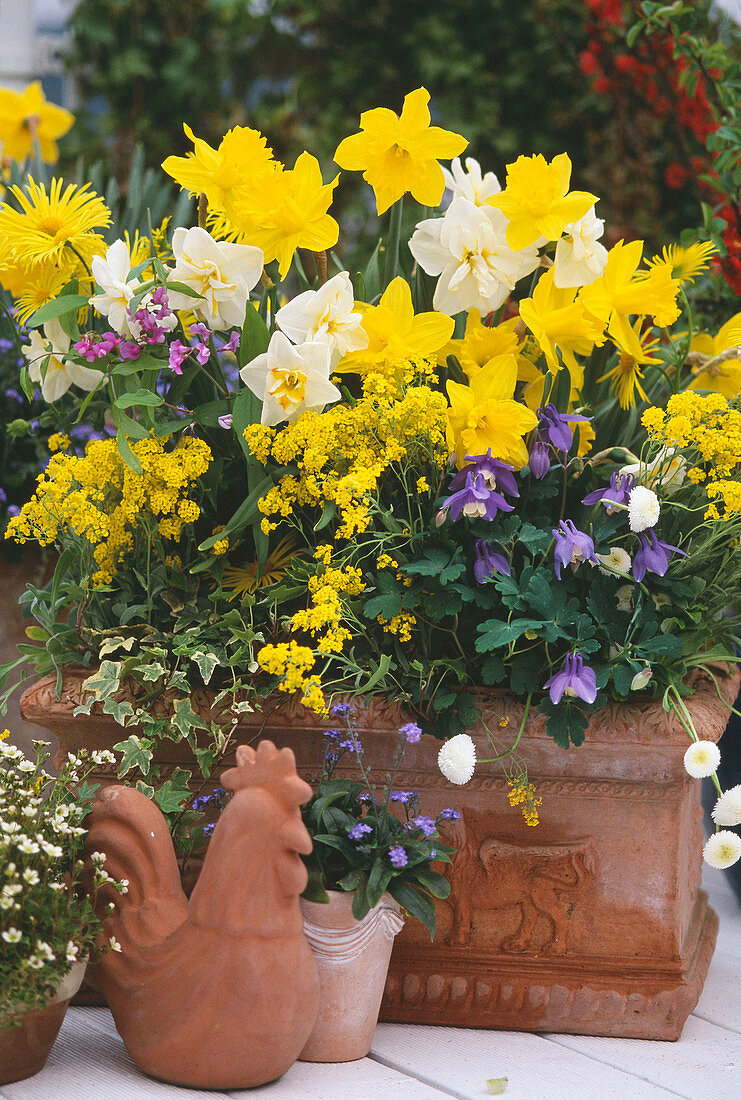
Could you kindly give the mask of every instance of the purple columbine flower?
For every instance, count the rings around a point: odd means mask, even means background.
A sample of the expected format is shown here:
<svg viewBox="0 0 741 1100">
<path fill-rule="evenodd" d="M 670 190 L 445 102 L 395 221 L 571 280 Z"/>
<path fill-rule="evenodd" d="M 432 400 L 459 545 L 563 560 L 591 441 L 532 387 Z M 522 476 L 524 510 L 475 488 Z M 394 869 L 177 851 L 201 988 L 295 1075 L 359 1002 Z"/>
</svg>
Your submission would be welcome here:
<svg viewBox="0 0 741 1100">
<path fill-rule="evenodd" d="M 451 808 L 444 808 L 438 815 L 438 819 L 455 821 L 459 820 L 461 815 L 459 811 Z"/>
<path fill-rule="evenodd" d="M 561 414 L 553 403 L 549 403 L 543 408 L 538 409 L 538 435 L 541 440 L 550 442 L 556 449 L 568 452 L 573 442 L 573 436 L 569 426 L 570 424 L 582 422 L 589 422 L 591 418 L 576 414 Z"/>
<path fill-rule="evenodd" d="M 227 430 L 232 428 L 233 420 L 233 413 L 228 413 L 218 417 L 218 422 L 220 427 Z"/>
<path fill-rule="evenodd" d="M 579 653 L 571 653 L 566 656 L 563 670 L 555 674 L 546 681 L 543 687 L 549 689 L 550 698 L 554 705 L 558 704 L 564 695 L 572 697 L 577 697 L 590 704 L 594 702 L 597 694 L 596 677 L 594 670 L 584 665 L 583 656 Z"/>
<path fill-rule="evenodd" d="M 462 514 L 469 518 L 483 518 L 489 521 L 493 520 L 499 510 L 509 512 L 513 510 L 513 506 L 507 502 L 501 494 L 489 488 L 482 473 L 472 473 L 468 471 L 465 475 L 464 487 L 455 492 L 444 501 L 443 510 L 450 512 L 450 517 L 454 522 Z"/>
<path fill-rule="evenodd" d="M 490 448 L 486 453 L 476 456 L 466 455 L 466 461 L 472 465 L 464 467 L 454 475 L 449 487 L 453 493 L 465 487 L 466 476 L 469 472 L 474 476 L 481 474 L 488 489 L 503 492 L 514 497 L 519 497 L 519 492 L 514 474 L 514 467 L 492 457 Z"/>
<path fill-rule="evenodd" d="M 547 444 L 538 439 L 533 446 L 529 454 L 528 465 L 531 473 L 535 478 L 539 480 L 545 477 L 550 470 L 550 457 Z"/>
<path fill-rule="evenodd" d="M 170 346 L 169 351 L 169 365 L 175 374 L 182 375 L 182 364 L 190 353 L 191 348 L 179 340 L 174 340 Z"/>
<path fill-rule="evenodd" d="M 611 475 L 609 486 L 604 489 L 595 490 L 583 498 L 582 503 L 589 506 L 602 502 L 607 514 L 613 514 L 621 510 L 612 505 L 628 505 L 630 493 L 634 485 L 634 476 L 630 474 L 621 474 L 616 472 Z"/>
<path fill-rule="evenodd" d="M 409 722 L 399 728 L 399 732 L 405 737 L 406 742 L 411 744 L 419 742 L 422 732 L 421 728 L 415 722 Z"/>
<path fill-rule="evenodd" d="M 583 560 L 597 561 L 593 540 L 590 536 L 583 532 L 579 531 L 571 520 L 562 520 L 559 527 L 551 531 L 557 543 L 554 554 L 554 563 L 556 575 L 560 580 L 563 566 L 572 565 L 575 571 Z"/>
<path fill-rule="evenodd" d="M 483 540 L 477 540 L 475 544 L 476 558 L 473 567 L 474 577 L 479 585 L 483 584 L 496 574 L 501 573 L 511 577 L 511 569 L 505 557 L 493 551 L 489 545 Z"/>
<path fill-rule="evenodd" d="M 430 817 L 419 815 L 411 821 L 410 826 L 418 828 L 422 832 L 425 837 L 431 837 L 437 830 L 436 822 Z"/>
<path fill-rule="evenodd" d="M 348 837 L 353 840 L 361 840 L 365 834 L 368 834 L 372 832 L 372 827 L 362 822 L 358 822 L 353 827 L 348 830 Z"/>
<path fill-rule="evenodd" d="M 403 846 L 399 845 L 395 845 L 389 848 L 388 855 L 389 860 L 392 866 L 398 869 L 402 869 L 408 865 L 408 856 Z"/>
<path fill-rule="evenodd" d="M 678 553 L 684 556 L 689 556 L 686 552 L 674 546 L 659 540 L 653 528 L 638 535 L 640 546 L 634 557 L 632 569 L 634 579 L 639 582 L 645 577 L 646 572 L 652 572 L 659 576 L 664 576 L 668 567 L 671 553 Z"/>
</svg>

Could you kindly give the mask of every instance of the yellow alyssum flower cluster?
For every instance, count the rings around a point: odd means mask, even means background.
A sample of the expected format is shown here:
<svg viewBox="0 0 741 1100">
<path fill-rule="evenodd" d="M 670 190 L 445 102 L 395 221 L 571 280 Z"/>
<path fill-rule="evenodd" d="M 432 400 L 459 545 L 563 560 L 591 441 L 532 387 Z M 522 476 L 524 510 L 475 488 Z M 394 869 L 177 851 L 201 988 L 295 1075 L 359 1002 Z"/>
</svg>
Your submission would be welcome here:
<svg viewBox="0 0 741 1100">
<path fill-rule="evenodd" d="M 345 642 L 353 637 L 348 629 L 340 625 L 343 612 L 342 595 L 349 597 L 360 595 L 365 589 L 361 571 L 351 565 L 344 569 L 325 565 L 321 571 L 308 580 L 308 590 L 312 605 L 307 609 L 298 611 L 292 616 L 290 628 L 294 631 L 303 630 L 314 638 L 321 653 L 340 653 Z"/>
<path fill-rule="evenodd" d="M 266 533 L 277 527 L 277 518 L 287 518 L 300 506 L 322 507 L 327 503 L 335 503 L 341 521 L 335 537 L 348 538 L 367 529 L 370 521 L 370 496 L 376 489 L 381 475 L 393 463 L 405 458 L 417 458 L 443 465 L 447 457 L 445 441 L 446 403 L 443 396 L 426 385 L 411 385 L 404 389 L 403 381 L 372 373 L 365 378 L 362 398 L 353 406 L 335 405 L 320 413 L 307 411 L 276 434 L 270 429 L 253 426 L 244 433 L 254 455 L 264 461 L 270 456 L 282 465 L 297 464 L 299 475 L 287 475 L 261 499 L 259 507 L 264 516 L 262 526 Z"/>
<path fill-rule="evenodd" d="M 670 398 L 665 410 L 653 406 L 644 412 L 642 422 L 651 439 L 672 447 L 688 449 L 695 453 L 697 460 L 688 471 L 688 479 L 696 484 L 703 483 L 711 503 L 705 514 L 707 519 L 729 518 L 732 513 L 741 511 L 741 483 L 733 478 L 741 466 L 741 412 L 730 406 L 721 394 L 701 395 L 694 391 L 688 390 Z M 722 518 L 717 504 L 723 502 L 724 508 Z"/>
<path fill-rule="evenodd" d="M 268 644 L 257 653 L 257 661 L 262 669 L 278 678 L 278 690 L 285 693 L 302 692 L 301 703 L 318 714 L 326 713 L 327 707 L 321 688 L 320 676 L 311 673 L 315 663 L 314 654 L 309 647 L 298 645 L 293 639 L 286 643 Z"/>
<path fill-rule="evenodd" d="M 376 618 L 384 631 L 397 636 L 400 642 L 411 642 L 412 630 L 417 623 L 417 619 L 411 612 L 404 610 L 394 616 L 389 621 L 380 615 Z"/>
<path fill-rule="evenodd" d="M 40 477 L 35 495 L 9 523 L 6 536 L 20 542 L 35 540 L 44 546 L 71 535 L 89 542 L 97 568 L 92 577 L 93 584 L 104 584 L 111 581 L 118 567 L 135 547 L 136 534 L 142 530 L 150 517 L 160 537 L 174 541 L 179 540 L 184 525 L 194 523 L 200 515 L 200 506 L 187 495 L 200 476 L 207 470 L 213 456 L 205 441 L 183 436 L 174 449 L 168 451 L 163 440 L 147 439 L 132 443 L 132 450 L 141 464 L 142 472 L 137 475 L 121 458 L 114 439 L 88 443 L 84 457 L 57 452 L 53 455 L 45 472 Z"/>
<path fill-rule="evenodd" d="M 508 780 L 508 791 L 507 795 L 510 806 L 515 807 L 520 806 L 526 825 L 533 827 L 539 825 L 539 815 L 538 810 L 542 803 L 542 799 L 537 797 L 534 785 L 524 776 L 519 775 L 515 778 Z"/>
</svg>

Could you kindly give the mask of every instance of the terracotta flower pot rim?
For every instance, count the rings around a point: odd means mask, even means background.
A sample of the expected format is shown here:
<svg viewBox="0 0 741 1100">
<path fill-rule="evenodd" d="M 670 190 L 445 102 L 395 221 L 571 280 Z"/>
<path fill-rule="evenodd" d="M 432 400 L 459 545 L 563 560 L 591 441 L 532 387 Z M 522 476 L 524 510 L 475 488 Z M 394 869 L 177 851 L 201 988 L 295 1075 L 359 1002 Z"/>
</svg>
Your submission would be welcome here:
<svg viewBox="0 0 741 1100">
<path fill-rule="evenodd" d="M 8 1029 L 19 1026 L 24 1016 L 37 1011 L 44 1010 L 69 1000 L 77 993 L 82 983 L 89 960 L 87 957 L 78 960 L 72 964 L 68 973 L 61 978 L 57 984 L 55 991 L 43 1005 L 31 1006 L 21 1004 L 9 1009 L 13 1014 L 11 1018 L 13 1022 L 4 1026 Z"/>
</svg>

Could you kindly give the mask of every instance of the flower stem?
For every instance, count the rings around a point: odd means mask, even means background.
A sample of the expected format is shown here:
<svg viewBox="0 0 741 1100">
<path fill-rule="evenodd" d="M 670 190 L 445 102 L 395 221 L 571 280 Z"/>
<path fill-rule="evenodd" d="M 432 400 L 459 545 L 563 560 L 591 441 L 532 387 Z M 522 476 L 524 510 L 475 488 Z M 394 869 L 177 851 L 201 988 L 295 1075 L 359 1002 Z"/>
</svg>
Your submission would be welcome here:
<svg viewBox="0 0 741 1100">
<path fill-rule="evenodd" d="M 399 254 L 401 229 L 403 209 L 403 195 L 391 208 L 389 228 L 389 235 L 386 253 L 383 286 L 382 290 L 386 288 L 398 273 L 399 265 Z"/>
<path fill-rule="evenodd" d="M 505 751 L 491 758 L 479 759 L 478 763 L 489 763 L 496 762 L 507 757 L 515 752 L 523 734 L 529 715 L 533 693 L 531 691 L 527 697 L 520 726 L 516 737 L 512 745 Z"/>
</svg>

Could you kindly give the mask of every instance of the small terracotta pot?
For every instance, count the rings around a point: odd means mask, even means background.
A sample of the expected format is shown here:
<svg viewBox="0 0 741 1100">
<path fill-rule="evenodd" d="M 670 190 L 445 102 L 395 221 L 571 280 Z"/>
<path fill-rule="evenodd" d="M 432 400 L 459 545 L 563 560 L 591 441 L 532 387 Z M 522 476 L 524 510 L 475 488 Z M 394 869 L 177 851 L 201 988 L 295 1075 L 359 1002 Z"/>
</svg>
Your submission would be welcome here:
<svg viewBox="0 0 741 1100">
<path fill-rule="evenodd" d="M 57 988 L 57 992 L 45 1007 L 39 1009 L 23 1010 L 19 1015 L 17 1025 L 0 1028 L 0 1086 L 30 1077 L 37 1073 L 44 1067 L 62 1024 L 71 997 L 77 992 L 85 972 L 86 962 L 75 963 Z"/>
<path fill-rule="evenodd" d="M 404 924 L 400 907 L 389 894 L 384 894 L 379 903 L 359 922 L 352 915 L 353 893 L 329 892 L 329 904 L 301 901 L 305 932 L 315 959 L 320 986 L 318 1015 L 314 1029 L 298 1059 L 313 1062 L 344 1062 L 363 1058 L 368 1054 L 377 1022 L 394 939 Z"/>
</svg>

